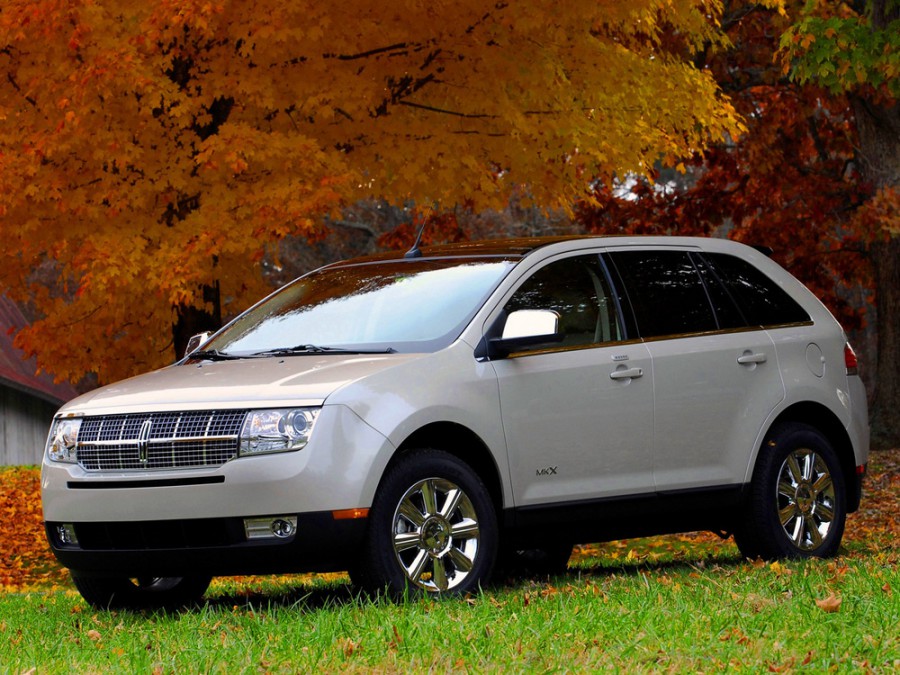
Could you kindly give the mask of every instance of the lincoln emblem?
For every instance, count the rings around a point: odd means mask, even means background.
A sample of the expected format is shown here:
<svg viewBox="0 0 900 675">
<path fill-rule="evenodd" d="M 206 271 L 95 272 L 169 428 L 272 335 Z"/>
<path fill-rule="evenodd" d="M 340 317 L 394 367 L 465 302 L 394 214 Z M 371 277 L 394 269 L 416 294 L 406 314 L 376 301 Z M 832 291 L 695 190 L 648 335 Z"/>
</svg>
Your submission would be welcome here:
<svg viewBox="0 0 900 675">
<path fill-rule="evenodd" d="M 141 464 L 146 464 L 148 460 L 148 454 L 149 440 L 152 424 L 152 419 L 148 419 L 143 422 L 138 437 L 138 459 Z"/>
</svg>

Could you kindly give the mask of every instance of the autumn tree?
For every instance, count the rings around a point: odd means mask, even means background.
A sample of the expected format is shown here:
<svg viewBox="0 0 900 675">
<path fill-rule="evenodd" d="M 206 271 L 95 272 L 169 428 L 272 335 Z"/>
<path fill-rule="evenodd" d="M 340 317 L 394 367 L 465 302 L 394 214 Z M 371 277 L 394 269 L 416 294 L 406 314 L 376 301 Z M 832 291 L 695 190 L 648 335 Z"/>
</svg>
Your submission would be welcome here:
<svg viewBox="0 0 900 675">
<path fill-rule="evenodd" d="M 900 409 L 885 397 L 898 378 L 890 333 L 897 328 L 893 310 L 885 311 L 883 302 L 900 283 L 878 280 L 877 247 L 886 242 L 891 227 L 890 200 L 872 183 L 860 140 L 858 102 L 840 88 L 830 88 L 814 78 L 791 77 L 790 61 L 785 68 L 783 43 L 792 44 L 807 2 L 788 2 L 784 14 L 741 0 L 724 2 L 721 24 L 731 43 L 731 49 L 708 48 L 695 54 L 697 66 L 710 71 L 746 122 L 747 133 L 685 159 L 685 175 L 663 170 L 654 173 L 655 182 L 637 179 L 617 187 L 598 184 L 594 203 L 579 208 L 579 219 L 593 231 L 722 235 L 773 248 L 776 259 L 802 279 L 830 306 L 847 328 L 854 329 L 875 318 L 863 315 L 872 300 L 881 303 L 877 325 L 880 341 L 878 362 L 867 364 L 866 376 L 878 382 L 874 409 L 885 413 L 875 425 L 880 432 L 898 423 Z M 823 69 L 836 68 L 838 60 L 821 59 Z"/>
<path fill-rule="evenodd" d="M 289 233 L 314 239 L 322 233 L 322 217 L 365 196 L 412 203 L 425 210 L 466 200 L 474 209 L 504 204 L 513 187 L 527 183 L 536 204 L 563 207 L 582 194 L 588 177 L 643 171 L 661 158 L 667 162 L 742 128 L 732 106 L 719 93 L 712 78 L 662 42 L 662 34 L 677 32 L 687 43 L 687 55 L 721 39 L 713 22 L 717 0 L 574 0 L 561 7 L 535 2 L 386 3 L 358 0 L 342 3 L 217 0 L 6 0 L 0 9 L 0 221 L 4 240 L 0 286 L 19 301 L 29 300 L 44 317 L 17 337 L 18 344 L 58 376 L 74 379 L 91 370 L 107 381 L 164 364 L 181 349 L 187 333 L 243 306 L 262 292 L 258 262 L 268 247 Z M 40 285 L 31 273 L 37 267 L 54 270 L 60 289 Z"/>
<path fill-rule="evenodd" d="M 865 238 L 868 256 L 872 264 L 878 320 L 878 358 L 875 395 L 872 413 L 874 433 L 890 443 L 900 442 L 900 314 L 900 3 L 896 0 L 856 0 L 852 2 L 826 2 L 808 0 L 795 25 L 783 35 L 782 44 L 786 53 L 785 68 L 799 82 L 817 82 L 834 93 L 845 94 L 851 101 L 859 140 L 857 156 L 862 177 L 871 197 L 857 215 L 855 226 Z"/>
</svg>

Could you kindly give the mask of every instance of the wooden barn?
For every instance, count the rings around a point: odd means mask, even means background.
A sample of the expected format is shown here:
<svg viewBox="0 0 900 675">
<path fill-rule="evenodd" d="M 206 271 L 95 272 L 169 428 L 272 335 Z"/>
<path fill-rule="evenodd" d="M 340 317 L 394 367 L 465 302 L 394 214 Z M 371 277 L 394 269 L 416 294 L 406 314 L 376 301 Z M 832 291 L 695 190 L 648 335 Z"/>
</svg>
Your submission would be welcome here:
<svg viewBox="0 0 900 675">
<path fill-rule="evenodd" d="M 23 352 L 13 346 L 13 335 L 27 323 L 17 305 L 4 296 L 0 294 L 0 465 L 39 465 L 53 415 L 62 403 L 76 397 L 77 393 L 69 384 L 55 384 L 52 376 L 46 373 L 36 374 L 35 358 L 25 360 Z"/>
</svg>

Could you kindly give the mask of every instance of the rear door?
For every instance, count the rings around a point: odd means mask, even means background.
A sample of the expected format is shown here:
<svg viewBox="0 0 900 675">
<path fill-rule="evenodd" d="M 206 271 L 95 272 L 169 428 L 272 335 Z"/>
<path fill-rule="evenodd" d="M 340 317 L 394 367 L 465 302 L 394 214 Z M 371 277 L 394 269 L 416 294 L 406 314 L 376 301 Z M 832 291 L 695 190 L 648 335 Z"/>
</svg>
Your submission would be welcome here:
<svg viewBox="0 0 900 675">
<path fill-rule="evenodd" d="M 749 326 L 735 303 L 701 256 L 686 250 L 633 250 L 613 251 L 609 256 L 625 288 L 639 332 L 651 354 L 654 381 L 653 468 L 655 486 L 661 492 L 737 484 L 743 482 L 754 446 L 768 416 L 785 395 L 772 340 L 762 326 Z"/>
</svg>

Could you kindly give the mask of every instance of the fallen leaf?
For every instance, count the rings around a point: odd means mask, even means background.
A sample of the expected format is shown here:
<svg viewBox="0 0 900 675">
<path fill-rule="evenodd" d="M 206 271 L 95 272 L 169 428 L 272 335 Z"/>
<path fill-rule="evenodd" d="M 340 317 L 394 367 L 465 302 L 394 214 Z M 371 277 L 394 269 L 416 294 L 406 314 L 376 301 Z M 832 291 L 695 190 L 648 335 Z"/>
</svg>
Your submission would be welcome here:
<svg viewBox="0 0 900 675">
<path fill-rule="evenodd" d="M 824 611 L 828 613 L 835 613 L 839 611 L 842 603 L 842 598 L 832 593 L 827 597 L 820 600 L 818 599 L 815 601 L 817 606 Z"/>
</svg>

